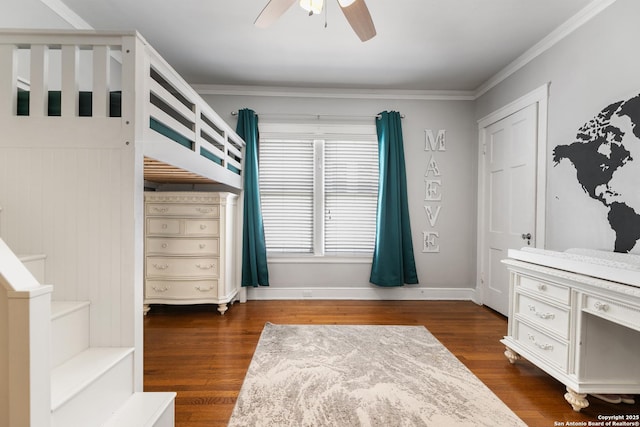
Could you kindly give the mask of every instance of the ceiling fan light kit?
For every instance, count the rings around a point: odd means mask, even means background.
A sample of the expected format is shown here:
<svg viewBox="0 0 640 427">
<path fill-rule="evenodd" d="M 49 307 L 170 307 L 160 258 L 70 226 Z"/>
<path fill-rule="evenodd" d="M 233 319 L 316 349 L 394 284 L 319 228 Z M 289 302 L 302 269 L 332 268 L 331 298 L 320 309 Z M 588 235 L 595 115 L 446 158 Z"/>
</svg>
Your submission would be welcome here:
<svg viewBox="0 0 640 427">
<path fill-rule="evenodd" d="M 376 30 L 365 0 L 337 0 L 342 11 L 350 25 L 356 34 L 363 42 L 373 38 L 376 34 Z M 270 0 L 263 9 L 254 22 L 255 27 L 266 28 L 272 24 L 294 4 L 297 0 Z M 322 10 L 324 6 L 324 0 L 299 0 L 299 3 L 302 8 L 308 11 L 310 15 L 319 14 Z"/>
<path fill-rule="evenodd" d="M 311 15 L 316 14 L 320 14 L 323 8 L 324 4 L 324 0 L 300 0 L 300 6 L 305 10 Z"/>
</svg>

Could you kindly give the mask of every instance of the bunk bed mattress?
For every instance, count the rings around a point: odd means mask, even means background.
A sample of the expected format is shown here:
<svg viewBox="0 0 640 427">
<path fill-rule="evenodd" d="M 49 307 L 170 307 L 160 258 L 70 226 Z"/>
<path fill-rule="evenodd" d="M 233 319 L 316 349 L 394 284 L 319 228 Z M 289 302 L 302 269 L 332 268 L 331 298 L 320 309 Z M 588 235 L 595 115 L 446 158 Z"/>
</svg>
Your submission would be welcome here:
<svg viewBox="0 0 640 427">
<path fill-rule="evenodd" d="M 92 104 L 93 94 L 89 91 L 80 91 L 78 101 L 78 116 L 83 117 L 92 117 Z M 48 91 L 48 116 L 61 116 L 61 104 L 62 98 L 61 91 Z M 29 116 L 29 106 L 30 92 L 26 90 L 18 90 L 17 105 L 17 116 Z M 112 91 L 109 95 L 109 117 L 121 117 L 121 91 Z"/>
</svg>

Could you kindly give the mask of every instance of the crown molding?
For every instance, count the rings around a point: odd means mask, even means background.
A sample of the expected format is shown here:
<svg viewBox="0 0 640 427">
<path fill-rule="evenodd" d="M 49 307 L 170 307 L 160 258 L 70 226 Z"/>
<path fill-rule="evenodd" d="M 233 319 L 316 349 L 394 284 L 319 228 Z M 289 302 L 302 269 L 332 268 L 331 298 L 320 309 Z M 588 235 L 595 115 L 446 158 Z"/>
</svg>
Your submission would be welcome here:
<svg viewBox="0 0 640 427">
<path fill-rule="evenodd" d="M 423 100 L 465 101 L 475 100 L 503 81 L 586 23 L 605 9 L 613 4 L 617 0 L 594 0 L 575 15 L 566 21 L 512 62 L 481 85 L 475 90 L 468 91 L 444 90 L 385 90 L 363 89 L 315 88 L 300 88 L 286 87 L 192 84 L 193 89 L 201 95 L 224 95 L 249 96 L 323 98 L 366 99 Z M 64 4 L 62 0 L 39 0 L 45 5 L 76 29 L 93 30 L 94 28 L 81 17 Z"/>
<path fill-rule="evenodd" d="M 466 91 L 402 90 L 364 90 L 328 88 L 295 88 L 264 86 L 216 85 L 191 85 L 201 95 L 225 95 L 248 96 L 323 98 L 372 99 L 415 100 L 426 100 L 471 101 L 475 100 L 506 79 L 579 28 L 608 7 L 612 5 L 617 0 L 594 0 L 572 17 L 566 21 L 512 62 L 481 85 L 476 90 Z"/>
<path fill-rule="evenodd" d="M 575 15 L 566 21 L 496 74 L 476 89 L 474 93 L 474 99 L 478 98 L 503 81 L 560 41 L 572 33 L 615 2 L 617 0 L 594 0 Z"/>
<path fill-rule="evenodd" d="M 217 85 L 191 84 L 199 95 L 223 95 L 248 96 L 283 97 L 321 98 L 368 99 L 439 100 L 467 101 L 475 99 L 473 91 L 446 91 L 424 90 L 386 90 L 364 89 L 324 88 L 303 88 L 268 86 Z"/>
</svg>

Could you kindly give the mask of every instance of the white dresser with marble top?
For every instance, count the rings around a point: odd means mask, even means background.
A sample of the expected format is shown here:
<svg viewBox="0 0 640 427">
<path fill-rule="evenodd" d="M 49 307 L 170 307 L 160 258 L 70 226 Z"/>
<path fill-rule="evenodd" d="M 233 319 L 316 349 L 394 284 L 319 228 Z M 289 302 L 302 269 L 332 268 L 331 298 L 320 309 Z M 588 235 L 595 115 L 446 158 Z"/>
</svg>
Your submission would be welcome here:
<svg viewBox="0 0 640 427">
<path fill-rule="evenodd" d="M 568 390 L 564 396 L 576 412 L 589 405 L 588 394 L 640 394 L 640 256 L 584 249 L 572 249 L 562 252 L 528 248 L 510 250 L 504 262 L 510 273 L 510 298 L 507 336 L 501 341 L 506 347 L 505 355 L 513 364 L 522 356 L 565 385 Z"/>
</svg>

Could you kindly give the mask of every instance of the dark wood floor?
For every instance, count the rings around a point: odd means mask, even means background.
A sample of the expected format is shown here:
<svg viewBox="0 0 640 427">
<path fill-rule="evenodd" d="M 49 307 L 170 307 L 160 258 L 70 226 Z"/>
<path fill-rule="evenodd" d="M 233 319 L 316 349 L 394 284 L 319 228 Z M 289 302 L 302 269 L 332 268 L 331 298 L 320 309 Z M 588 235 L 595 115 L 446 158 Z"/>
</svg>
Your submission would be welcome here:
<svg viewBox="0 0 640 427">
<path fill-rule="evenodd" d="M 517 414 L 530 426 L 557 426 L 584 421 L 598 421 L 598 415 L 640 414 L 640 402 L 633 405 L 622 404 L 612 405 L 590 397 L 591 405 L 580 413 L 575 413 L 563 398 L 564 389 L 562 385 L 525 360 L 511 366 L 503 355 L 503 347 L 499 340 L 505 335 L 507 326 L 506 318 L 488 309 L 469 302 L 428 301 L 250 301 L 245 304 L 236 303 L 221 317 L 211 305 L 189 306 L 154 306 L 144 321 L 144 391 L 176 391 L 176 427 L 201 427 L 226 426 L 265 322 L 281 324 L 376 324 L 423 325 Z"/>
</svg>

